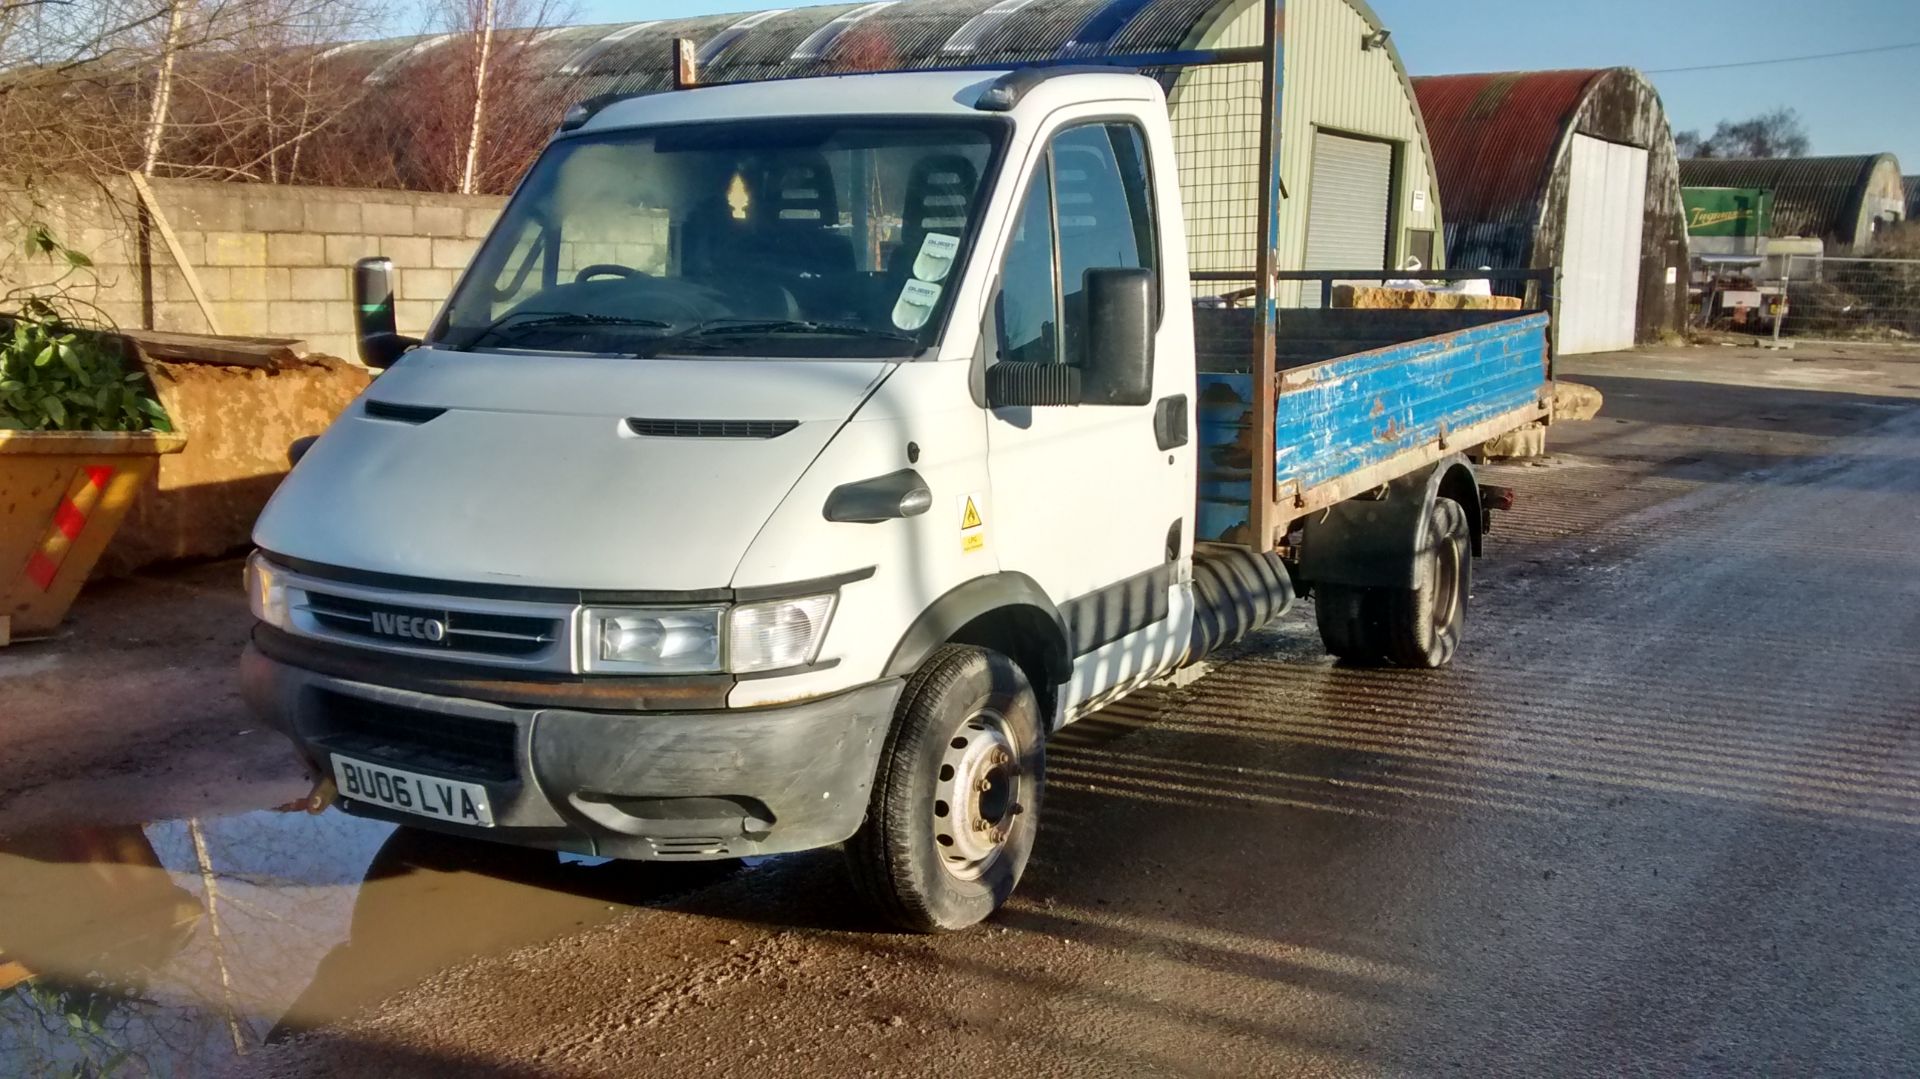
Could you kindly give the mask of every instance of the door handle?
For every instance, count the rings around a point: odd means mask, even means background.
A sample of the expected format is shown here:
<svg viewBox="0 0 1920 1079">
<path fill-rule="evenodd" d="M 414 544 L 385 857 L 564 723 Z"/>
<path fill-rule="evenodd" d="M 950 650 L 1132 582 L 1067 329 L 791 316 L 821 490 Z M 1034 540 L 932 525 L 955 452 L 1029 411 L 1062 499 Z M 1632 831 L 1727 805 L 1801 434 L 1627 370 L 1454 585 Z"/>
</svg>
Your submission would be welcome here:
<svg viewBox="0 0 1920 1079">
<path fill-rule="evenodd" d="M 1155 403 L 1154 430 L 1158 448 L 1163 451 L 1185 445 L 1189 442 L 1188 399 L 1183 393 L 1162 398 Z"/>
</svg>

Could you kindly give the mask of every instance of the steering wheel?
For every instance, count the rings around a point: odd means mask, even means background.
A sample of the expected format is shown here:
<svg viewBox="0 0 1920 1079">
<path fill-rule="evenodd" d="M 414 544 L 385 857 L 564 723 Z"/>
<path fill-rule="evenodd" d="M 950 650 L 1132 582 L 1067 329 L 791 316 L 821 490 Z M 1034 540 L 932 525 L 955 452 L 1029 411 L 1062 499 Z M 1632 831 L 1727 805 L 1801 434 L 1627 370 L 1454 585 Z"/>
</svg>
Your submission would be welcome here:
<svg viewBox="0 0 1920 1079">
<path fill-rule="evenodd" d="M 615 277 L 629 279 L 650 277 L 645 271 L 610 263 L 600 263 L 586 266 L 577 272 L 575 282 L 581 282 L 598 277 Z"/>
</svg>

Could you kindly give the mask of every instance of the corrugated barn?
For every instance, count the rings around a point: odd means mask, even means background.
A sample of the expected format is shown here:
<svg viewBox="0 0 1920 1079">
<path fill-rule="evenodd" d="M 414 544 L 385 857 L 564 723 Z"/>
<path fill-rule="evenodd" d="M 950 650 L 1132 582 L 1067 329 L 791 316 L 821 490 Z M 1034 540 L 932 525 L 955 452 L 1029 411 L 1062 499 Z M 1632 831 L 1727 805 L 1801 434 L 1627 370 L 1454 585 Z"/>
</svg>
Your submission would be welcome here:
<svg viewBox="0 0 1920 1079">
<path fill-rule="evenodd" d="M 1908 217 L 1908 199 L 1898 161 L 1893 154 L 1771 159 L 1687 159 L 1679 166 L 1684 187 L 1744 187 L 1770 190 L 1774 195 L 1771 236 L 1812 238 L 1823 241 L 1828 255 L 1841 255 L 1869 246 L 1878 232 Z"/>
<path fill-rule="evenodd" d="M 1434 76 L 1413 79 L 1430 137 L 1447 213 L 1447 253 L 1454 267 L 1561 268 L 1559 350 L 1565 354 L 1623 349 L 1683 331 L 1686 317 L 1687 241 L 1673 137 L 1658 94 L 1647 80 L 1632 69 L 1618 69 Z"/>
<path fill-rule="evenodd" d="M 1903 179 L 1906 201 L 1906 221 L 1920 221 L 1920 176 L 1908 176 Z"/>
<path fill-rule="evenodd" d="M 1251 271 L 1258 235 L 1259 64 L 1252 62 L 1195 68 L 1151 67 L 1152 58 L 1188 50 L 1260 45 L 1261 0 L 883 0 L 874 2 L 542 31 L 534 62 L 577 99 L 601 93 L 665 88 L 670 83 L 671 42 L 680 37 L 695 42 L 702 80 L 716 82 L 922 67 L 1015 65 L 1064 58 L 1137 58 L 1166 85 L 1182 158 L 1181 185 L 1188 212 L 1196 270 Z M 1280 269 L 1387 269 L 1417 257 L 1426 266 L 1445 264 L 1436 239 L 1443 225 L 1426 136 L 1405 69 L 1381 22 L 1361 0 L 1285 0 L 1279 149 L 1283 184 Z M 444 36 L 348 45 L 340 57 L 368 68 L 369 82 L 399 84 L 406 68 L 448 62 Z"/>
</svg>

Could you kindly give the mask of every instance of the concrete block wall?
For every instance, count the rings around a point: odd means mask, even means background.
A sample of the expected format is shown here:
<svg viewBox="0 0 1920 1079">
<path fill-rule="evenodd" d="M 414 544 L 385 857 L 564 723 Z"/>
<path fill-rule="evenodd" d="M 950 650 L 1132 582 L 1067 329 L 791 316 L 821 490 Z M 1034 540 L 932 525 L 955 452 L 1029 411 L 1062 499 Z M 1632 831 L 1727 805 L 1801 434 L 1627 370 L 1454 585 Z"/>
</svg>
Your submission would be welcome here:
<svg viewBox="0 0 1920 1079">
<path fill-rule="evenodd" d="M 377 253 L 394 259 L 399 283 L 396 312 L 402 333 L 423 333 L 505 201 L 499 197 L 158 179 L 151 182 L 156 197 L 226 334 L 302 338 L 313 352 L 353 358 L 349 274 L 356 259 Z M 144 326 L 143 280 L 132 185 L 121 182 L 0 194 L 0 227 L 6 228 L 6 255 L 0 258 L 0 289 L 44 284 L 56 277 L 60 267 L 19 253 L 20 225 L 29 220 L 45 223 L 64 243 L 94 259 L 94 269 L 64 278 L 75 298 L 95 305 L 116 324 L 131 328 Z M 152 326 L 160 331 L 207 332 L 209 325 L 156 229 L 150 240 Z"/>
</svg>

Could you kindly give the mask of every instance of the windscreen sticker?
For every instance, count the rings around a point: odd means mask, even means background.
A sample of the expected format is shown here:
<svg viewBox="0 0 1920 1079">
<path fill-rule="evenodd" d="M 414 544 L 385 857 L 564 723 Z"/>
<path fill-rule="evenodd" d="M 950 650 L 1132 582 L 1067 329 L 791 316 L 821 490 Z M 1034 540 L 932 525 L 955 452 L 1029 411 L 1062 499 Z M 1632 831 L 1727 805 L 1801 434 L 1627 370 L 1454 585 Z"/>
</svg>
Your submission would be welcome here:
<svg viewBox="0 0 1920 1079">
<path fill-rule="evenodd" d="M 908 331 L 915 331 L 925 326 L 932 316 L 934 308 L 942 292 L 940 285 L 916 279 L 911 279 L 905 283 L 892 314 L 892 321 L 897 328 Z"/>
<path fill-rule="evenodd" d="M 951 270 L 960 245 L 957 237 L 939 233 L 928 233 L 912 267 L 912 273 L 915 278 L 929 282 L 940 282 L 945 280 Z"/>
</svg>

